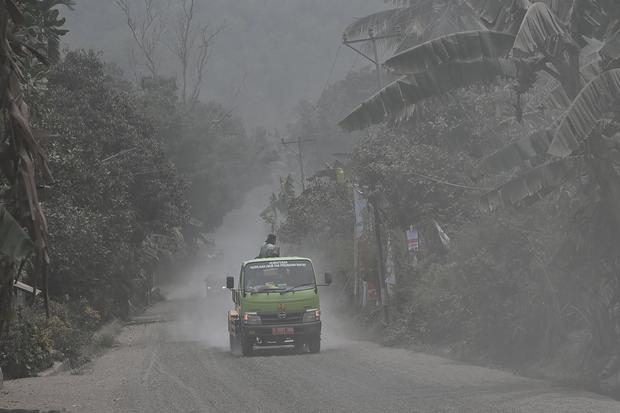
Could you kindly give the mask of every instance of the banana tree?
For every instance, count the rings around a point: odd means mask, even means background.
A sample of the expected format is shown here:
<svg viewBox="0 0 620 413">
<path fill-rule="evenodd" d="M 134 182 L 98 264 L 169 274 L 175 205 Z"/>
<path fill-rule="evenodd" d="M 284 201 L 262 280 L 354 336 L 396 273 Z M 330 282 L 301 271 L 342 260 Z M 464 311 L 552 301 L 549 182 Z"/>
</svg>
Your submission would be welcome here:
<svg viewBox="0 0 620 413">
<path fill-rule="evenodd" d="M 17 232 L 15 225 L 26 228 L 29 237 L 33 240 L 36 252 L 33 265 L 43 281 L 44 298 L 47 310 L 47 277 L 46 268 L 49 261 L 46 219 L 40 203 L 37 188 L 43 184 L 38 182 L 39 175 L 43 177 L 44 182 L 51 182 L 52 178 L 45 159 L 45 155 L 29 125 L 29 109 L 24 99 L 24 89 L 35 87 L 45 74 L 44 66 L 59 56 L 59 38 L 67 32 L 62 29 L 64 22 L 56 7 L 60 5 L 71 6 L 73 0 L 0 0 L 0 109 L 4 114 L 4 133 L 0 141 L 0 170 L 5 190 L 0 195 L 6 222 L 12 222 L 13 232 Z M 0 289 L 4 294 L 12 288 L 16 274 L 14 260 L 9 255 L 0 269 Z M 11 312 L 11 301 L 0 299 L 0 327 L 5 327 Z M 7 248 L 14 242 L 24 243 L 23 237 L 6 238 Z M 38 167 L 42 173 L 37 174 Z"/>
<path fill-rule="evenodd" d="M 477 17 L 476 13 L 466 2 L 450 0 L 394 0 L 395 8 L 375 13 L 357 20 L 346 28 L 343 35 L 346 40 L 353 41 L 366 38 L 370 30 L 374 33 L 384 54 L 391 54 L 406 50 L 419 44 L 451 33 L 465 31 L 486 30 L 485 24 Z"/>
<path fill-rule="evenodd" d="M 588 43 L 580 43 L 581 38 L 573 34 L 572 26 L 566 24 L 553 10 L 555 3 L 550 1 L 551 7 L 544 2 L 534 2 L 525 9 L 511 7 L 513 20 L 522 15 L 518 11 L 524 10 L 518 30 L 512 34 L 512 26 L 503 32 L 487 31 L 459 32 L 437 38 L 398 53 L 384 62 L 384 66 L 393 72 L 404 76 L 398 80 L 399 89 L 406 89 L 410 85 L 415 88 L 421 81 L 425 84 L 438 85 L 426 94 L 403 94 L 397 104 L 385 104 L 382 92 L 395 89 L 393 83 L 356 108 L 340 125 L 347 130 L 361 129 L 402 115 L 402 107 L 410 107 L 430 97 L 439 96 L 453 90 L 477 83 L 493 81 L 501 77 L 515 79 L 514 87 L 518 98 L 518 118 L 521 114 L 520 96 L 531 88 L 536 80 L 537 73 L 544 71 L 561 83 L 563 90 L 571 100 L 575 97 L 584 83 L 579 69 L 580 52 Z M 566 13 L 560 3 L 554 8 L 559 12 Z M 369 112 L 368 107 L 376 108 Z"/>
</svg>

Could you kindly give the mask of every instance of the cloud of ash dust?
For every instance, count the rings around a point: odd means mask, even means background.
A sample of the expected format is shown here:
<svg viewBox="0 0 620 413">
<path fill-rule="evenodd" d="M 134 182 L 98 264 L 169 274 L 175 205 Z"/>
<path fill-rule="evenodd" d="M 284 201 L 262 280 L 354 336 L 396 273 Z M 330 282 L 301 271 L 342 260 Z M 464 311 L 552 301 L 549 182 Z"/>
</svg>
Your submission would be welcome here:
<svg viewBox="0 0 620 413">
<path fill-rule="evenodd" d="M 238 276 L 241 263 L 257 255 L 269 229 L 259 215 L 268 203 L 269 196 L 274 189 L 270 186 L 260 186 L 247 193 L 243 206 L 231 211 L 224 219 L 222 226 L 208 236 L 215 242 L 217 253 L 207 258 L 183 277 L 178 285 L 169 289 L 165 295 L 167 300 L 180 302 L 181 309 L 174 324 L 169 327 L 177 340 L 199 341 L 211 347 L 228 347 L 228 338 L 226 312 L 233 306 L 230 291 L 224 288 L 226 276 Z"/>
<path fill-rule="evenodd" d="M 267 204 L 272 188 L 266 186 L 255 189 L 249 193 L 243 206 L 230 212 L 225 218 L 221 227 L 209 237 L 216 243 L 218 255 L 208 259 L 187 275 L 182 283 L 169 291 L 166 295 L 167 300 L 177 301 L 181 310 L 177 315 L 176 322 L 171 324 L 169 333 L 178 341 L 191 341 L 200 342 L 211 348 L 229 349 L 226 313 L 233 305 L 230 291 L 224 288 L 226 276 L 234 276 L 237 280 L 241 262 L 256 256 L 268 230 L 259 215 Z M 328 287 L 320 287 L 320 294 L 323 319 L 322 348 L 327 351 L 354 345 L 361 337 L 359 330 L 351 321 L 351 315 L 345 313 L 346 308 L 351 308 L 342 277 L 335 274 L 335 283 Z M 330 268 L 329 260 L 322 252 L 302 247 L 294 247 L 282 245 L 282 254 L 305 256 L 311 258 L 314 262 L 318 282 L 323 283 L 325 271 L 338 272 L 336 268 Z"/>
</svg>

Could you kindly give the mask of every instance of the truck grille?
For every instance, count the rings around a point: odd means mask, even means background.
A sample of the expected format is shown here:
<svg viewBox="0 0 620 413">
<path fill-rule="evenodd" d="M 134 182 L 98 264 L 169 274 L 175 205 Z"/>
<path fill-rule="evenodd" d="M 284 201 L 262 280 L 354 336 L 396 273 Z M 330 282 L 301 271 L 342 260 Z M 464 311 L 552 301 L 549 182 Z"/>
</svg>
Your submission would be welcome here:
<svg viewBox="0 0 620 413">
<path fill-rule="evenodd" d="M 276 313 L 266 314 L 259 314 L 261 318 L 263 325 L 272 325 L 289 324 L 293 324 L 302 323 L 303 319 L 303 312 L 293 312 L 289 313 L 284 313 L 280 314 Z"/>
</svg>

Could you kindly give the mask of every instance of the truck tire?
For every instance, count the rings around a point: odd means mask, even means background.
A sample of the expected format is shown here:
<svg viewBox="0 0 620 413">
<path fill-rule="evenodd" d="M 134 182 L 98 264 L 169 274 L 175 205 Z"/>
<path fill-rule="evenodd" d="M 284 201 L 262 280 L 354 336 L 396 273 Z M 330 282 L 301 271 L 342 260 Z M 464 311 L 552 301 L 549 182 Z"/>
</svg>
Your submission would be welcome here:
<svg viewBox="0 0 620 413">
<path fill-rule="evenodd" d="M 241 341 L 241 345 L 242 355 L 245 356 L 251 356 L 253 353 L 253 343 L 250 339 L 246 339 Z"/>
<path fill-rule="evenodd" d="M 300 339 L 296 339 L 294 342 L 294 346 L 296 353 L 303 353 L 304 347 L 305 342 L 304 341 Z"/>
<path fill-rule="evenodd" d="M 316 335 L 309 338 L 306 344 L 307 344 L 310 353 L 319 353 L 321 348 L 321 339 L 320 335 Z"/>
<path fill-rule="evenodd" d="M 232 335 L 229 335 L 230 343 L 230 350 L 231 354 L 236 355 L 239 353 L 239 343 L 238 338 Z"/>
</svg>

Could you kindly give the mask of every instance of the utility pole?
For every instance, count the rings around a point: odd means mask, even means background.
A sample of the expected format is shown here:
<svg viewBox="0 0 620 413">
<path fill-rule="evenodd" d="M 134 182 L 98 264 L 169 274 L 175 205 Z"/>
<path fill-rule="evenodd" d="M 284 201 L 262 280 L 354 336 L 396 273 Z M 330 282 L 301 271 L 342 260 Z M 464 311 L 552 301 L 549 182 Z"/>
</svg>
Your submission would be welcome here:
<svg viewBox="0 0 620 413">
<path fill-rule="evenodd" d="M 381 233 L 381 223 L 380 214 L 378 206 L 377 194 L 375 191 L 370 198 L 371 206 L 372 204 L 374 222 L 375 236 L 377 246 L 378 260 L 378 276 L 379 280 L 378 285 L 378 291 L 383 306 L 385 322 L 389 324 L 389 299 L 386 282 L 385 273 L 385 264 Z"/>
<path fill-rule="evenodd" d="M 399 26 L 394 28 L 394 33 L 387 34 L 379 36 L 376 36 L 372 28 L 368 30 L 368 37 L 354 40 L 348 40 L 347 34 L 343 34 L 343 44 L 351 49 L 375 65 L 377 78 L 377 83 L 380 90 L 383 86 L 381 72 L 381 65 L 378 54 L 377 41 L 390 38 L 403 37 Z M 371 42 L 372 44 L 373 57 L 369 56 L 361 50 L 357 49 L 354 45 L 358 43 L 364 43 L 366 42 Z"/>
<path fill-rule="evenodd" d="M 305 191 L 305 175 L 304 171 L 303 148 L 304 143 L 316 142 L 316 139 L 304 139 L 301 136 L 294 140 L 287 141 L 283 139 L 281 141 L 283 145 L 287 145 L 296 144 L 298 147 L 298 160 L 300 167 L 300 173 L 302 189 L 302 192 Z"/>
<path fill-rule="evenodd" d="M 372 42 L 374 58 L 376 70 L 377 80 L 379 90 L 381 90 L 383 86 L 381 74 L 381 67 L 379 62 L 377 44 L 377 40 L 372 29 L 369 29 L 369 33 L 368 31 L 370 41 Z"/>
<path fill-rule="evenodd" d="M 343 44 L 374 64 L 376 69 L 377 83 L 378 90 L 382 90 L 383 86 L 381 71 L 381 65 L 378 55 L 377 40 L 398 37 L 402 35 L 399 27 L 395 27 L 395 34 L 388 34 L 380 36 L 376 36 L 372 27 L 368 32 L 368 38 L 365 38 L 349 41 L 345 33 L 343 36 Z M 378 291 L 384 311 L 384 316 L 385 322 L 389 324 L 389 299 L 385 277 L 385 269 L 384 254 L 381 233 L 381 223 L 376 190 L 369 198 L 373 211 L 373 215 L 375 238 L 377 246 L 378 262 Z M 373 54 L 372 58 L 360 50 L 354 47 L 353 44 L 371 41 Z"/>
</svg>

